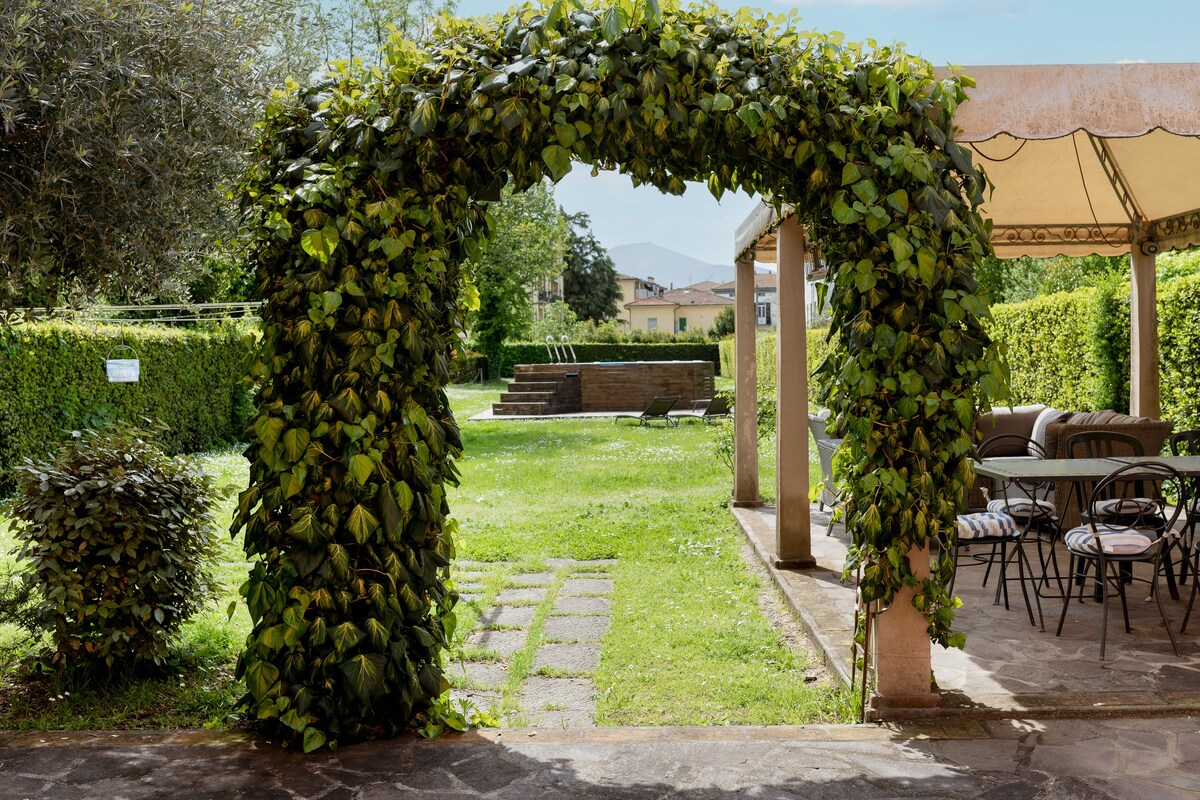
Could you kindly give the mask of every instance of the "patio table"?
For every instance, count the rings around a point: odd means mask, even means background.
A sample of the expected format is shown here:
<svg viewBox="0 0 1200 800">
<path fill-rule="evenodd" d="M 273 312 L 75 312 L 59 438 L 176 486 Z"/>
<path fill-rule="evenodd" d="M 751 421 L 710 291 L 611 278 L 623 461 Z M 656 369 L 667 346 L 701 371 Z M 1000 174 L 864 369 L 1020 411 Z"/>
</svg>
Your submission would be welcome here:
<svg viewBox="0 0 1200 800">
<path fill-rule="evenodd" d="M 1120 466 L 1137 463 L 1165 464 L 1176 470 L 1181 476 L 1191 478 L 1200 477 L 1200 456 L 1113 457 L 1060 459 L 991 458 L 973 462 L 978 474 L 1012 483 L 1033 485 L 1056 481 L 1072 483 L 1072 492 L 1077 492 L 1082 507 L 1084 484 L 1098 482 Z M 1168 590 L 1173 598 L 1177 598 L 1178 592 L 1172 573 L 1168 570 Z M 1042 585 L 1046 585 L 1046 560 L 1041 558 L 1043 569 Z M 1139 477 L 1135 471 L 1126 475 L 1132 481 Z M 1057 570 L 1052 541 L 1051 554 Z"/>
</svg>

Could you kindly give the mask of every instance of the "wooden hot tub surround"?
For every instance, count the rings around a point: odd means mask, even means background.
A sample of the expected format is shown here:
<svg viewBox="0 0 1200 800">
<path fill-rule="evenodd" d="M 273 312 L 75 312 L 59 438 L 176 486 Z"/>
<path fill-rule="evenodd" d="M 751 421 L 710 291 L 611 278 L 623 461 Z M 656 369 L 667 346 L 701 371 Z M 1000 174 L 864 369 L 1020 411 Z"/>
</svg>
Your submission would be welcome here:
<svg viewBox="0 0 1200 800">
<path fill-rule="evenodd" d="M 655 396 L 678 396 L 677 408 L 689 408 L 697 400 L 713 397 L 714 365 L 709 361 L 662 361 L 648 362 L 554 364 L 525 364 L 515 366 L 513 380 L 502 394 L 500 402 L 493 404 L 493 416 L 538 416 L 585 412 L 642 411 Z"/>
</svg>

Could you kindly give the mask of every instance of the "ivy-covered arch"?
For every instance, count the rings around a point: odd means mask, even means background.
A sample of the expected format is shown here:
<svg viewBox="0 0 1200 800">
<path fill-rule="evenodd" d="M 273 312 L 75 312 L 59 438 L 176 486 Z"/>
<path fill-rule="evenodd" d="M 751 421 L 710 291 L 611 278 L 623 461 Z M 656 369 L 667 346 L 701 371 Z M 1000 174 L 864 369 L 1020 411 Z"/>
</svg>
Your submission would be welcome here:
<svg viewBox="0 0 1200 800">
<path fill-rule="evenodd" d="M 255 624 L 240 664 L 252 718 L 307 747 L 398 732 L 445 690 L 440 658 L 453 626 L 454 593 L 445 571 L 455 552 L 444 487 L 454 481 L 462 441 L 443 392 L 472 290 L 463 265 L 488 239 L 487 203 L 507 181 L 519 189 L 566 174 L 574 161 L 620 171 L 669 193 L 683 193 L 686 181 L 706 181 L 714 195 L 735 187 L 793 204 L 830 263 L 834 354 L 819 370 L 829 403 L 851 435 L 847 514 L 867 596 L 888 599 L 911 578 L 906 553 L 949 531 L 968 480 L 974 409 L 1002 388 L 1002 373 L 979 320 L 987 314 L 971 269 L 988 248 L 987 227 L 976 211 L 986 183 L 951 137 L 951 113 L 966 95 L 959 80 L 935 80 L 930 65 L 890 47 L 860 46 L 796 29 L 796 17 L 728 13 L 714 6 L 661 9 L 655 0 L 600 8 L 559 1 L 482 20 L 441 19 L 424 50 L 397 39 L 374 74 L 343 70 L 330 85 L 292 90 L 272 99 L 242 198 L 250 214 L 265 310 L 264 334 L 254 374 L 261 387 L 251 435 L 251 486 L 241 496 L 234 527 L 245 526 L 245 549 L 258 559 L 243 591 Z M 916 589 L 934 641 L 952 642 L 946 567 Z"/>
</svg>

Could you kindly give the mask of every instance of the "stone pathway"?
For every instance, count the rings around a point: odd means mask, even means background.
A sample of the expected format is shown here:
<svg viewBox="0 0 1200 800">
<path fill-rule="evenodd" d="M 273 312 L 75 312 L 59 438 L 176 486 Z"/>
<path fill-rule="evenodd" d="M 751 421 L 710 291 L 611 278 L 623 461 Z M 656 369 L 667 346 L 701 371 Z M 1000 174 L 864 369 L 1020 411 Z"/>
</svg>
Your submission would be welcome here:
<svg viewBox="0 0 1200 800">
<path fill-rule="evenodd" d="M 1195 800 L 1200 794 L 1200 754 L 1196 718 L 1126 719 L 1107 720 L 995 721 L 899 726 L 840 726 L 691 728 L 513 729 L 478 731 L 430 742 L 411 737 L 303 755 L 248 735 L 204 732 L 0 733 L 0 800 L 69 800 L 76 797 L 127 800 L 190 798 L 196 800 L 472 800 L 477 797 L 516 800 L 695 800 L 741 797 L 769 800 L 850 800 L 912 797 L 963 800 Z"/>
<path fill-rule="evenodd" d="M 600 662 L 601 643 L 610 626 L 612 579 L 608 570 L 617 562 L 611 559 L 591 560 L 549 559 L 533 571 L 517 571 L 505 578 L 503 587 L 488 601 L 489 564 L 462 561 L 454 578 L 465 601 L 480 611 L 477 625 L 464 644 L 464 658 L 450 667 L 449 675 L 456 684 L 455 694 L 494 712 L 503 723 L 564 728 L 593 727 L 597 691 L 590 677 Z M 490 565 L 494 571 L 504 565 Z"/>
</svg>

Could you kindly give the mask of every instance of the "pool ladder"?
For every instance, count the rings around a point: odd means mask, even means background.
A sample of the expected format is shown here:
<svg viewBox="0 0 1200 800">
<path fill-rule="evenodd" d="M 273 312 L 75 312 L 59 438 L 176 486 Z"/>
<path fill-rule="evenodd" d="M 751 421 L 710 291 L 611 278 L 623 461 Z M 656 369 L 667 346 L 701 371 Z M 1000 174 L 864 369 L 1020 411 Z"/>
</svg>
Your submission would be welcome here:
<svg viewBox="0 0 1200 800">
<path fill-rule="evenodd" d="M 577 358 L 575 352 L 568 336 L 564 334 L 557 343 L 552 335 L 547 335 L 545 340 L 549 358 L 551 363 L 557 363 L 561 364 L 570 363 L 577 363 Z"/>
</svg>

